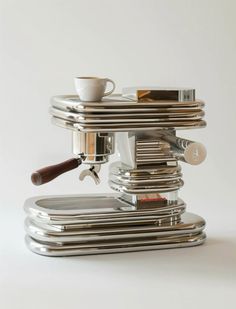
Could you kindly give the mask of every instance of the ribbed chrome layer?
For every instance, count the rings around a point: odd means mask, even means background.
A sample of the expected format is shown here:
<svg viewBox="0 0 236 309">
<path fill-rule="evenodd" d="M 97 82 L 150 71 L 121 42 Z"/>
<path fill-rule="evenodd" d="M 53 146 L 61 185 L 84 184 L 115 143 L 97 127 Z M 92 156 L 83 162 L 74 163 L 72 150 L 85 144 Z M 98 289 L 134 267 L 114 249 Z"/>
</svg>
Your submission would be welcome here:
<svg viewBox="0 0 236 309">
<path fill-rule="evenodd" d="M 162 162 L 176 162 L 176 160 L 173 155 L 170 151 L 170 146 L 168 142 L 161 141 L 156 139 L 152 140 L 137 139 L 135 145 L 135 160 L 137 164 L 138 165 L 147 164 L 149 165 Z"/>
<path fill-rule="evenodd" d="M 123 193 L 132 194 L 149 193 L 158 192 L 169 192 L 177 190 L 183 186 L 182 176 L 181 169 L 178 165 L 174 166 L 162 165 L 157 165 L 151 168 L 145 167 L 146 168 L 133 169 L 119 162 L 116 162 L 110 165 L 109 180 L 109 184 L 111 188 L 115 190 Z"/>
<path fill-rule="evenodd" d="M 204 104 L 201 100 L 184 101 L 162 100 L 150 102 L 139 102 L 126 99 L 120 95 L 112 95 L 109 99 L 105 99 L 101 102 L 83 102 L 79 100 L 78 96 L 68 95 L 56 96 L 52 98 L 52 106 L 50 110 L 54 124 L 66 128 L 83 132 L 120 132 L 153 130 L 167 128 L 186 129 L 203 127 L 207 124 L 203 121 L 204 114 L 203 110 Z"/>
</svg>

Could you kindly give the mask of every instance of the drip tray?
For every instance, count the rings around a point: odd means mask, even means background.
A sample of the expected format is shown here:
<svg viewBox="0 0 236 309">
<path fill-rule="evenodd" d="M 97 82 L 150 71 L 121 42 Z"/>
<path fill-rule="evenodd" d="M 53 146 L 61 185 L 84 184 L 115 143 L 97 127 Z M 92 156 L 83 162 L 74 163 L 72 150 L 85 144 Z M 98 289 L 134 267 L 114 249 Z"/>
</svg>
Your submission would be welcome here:
<svg viewBox="0 0 236 309">
<path fill-rule="evenodd" d="M 176 202 L 166 206 L 139 209 L 121 200 L 119 195 L 113 194 L 105 195 L 93 195 L 37 197 L 32 198 L 26 201 L 25 206 L 27 217 L 25 221 L 26 239 L 26 244 L 33 252 L 44 255 L 51 256 L 63 256 L 138 251 L 160 249 L 183 247 L 199 245 L 204 242 L 205 238 L 203 231 L 205 224 L 205 220 L 196 215 L 185 212 L 185 203 L 180 199 Z"/>
</svg>

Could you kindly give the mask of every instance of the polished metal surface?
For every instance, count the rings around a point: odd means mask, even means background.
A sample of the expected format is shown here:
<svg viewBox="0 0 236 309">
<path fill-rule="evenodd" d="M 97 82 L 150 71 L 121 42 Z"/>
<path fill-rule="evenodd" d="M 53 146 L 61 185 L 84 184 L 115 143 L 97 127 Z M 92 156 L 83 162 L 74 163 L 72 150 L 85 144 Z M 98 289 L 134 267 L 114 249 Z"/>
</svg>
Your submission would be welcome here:
<svg viewBox="0 0 236 309">
<path fill-rule="evenodd" d="M 203 144 L 189 140 L 177 137 L 173 134 L 172 134 L 167 133 L 162 135 L 162 139 L 169 143 L 171 151 L 176 158 L 181 161 L 193 165 L 197 165 L 201 163 L 205 160 L 207 153 L 205 146 Z"/>
<path fill-rule="evenodd" d="M 193 98 L 189 100 L 180 101 L 172 100 L 157 100 L 149 102 L 140 102 L 135 99 L 130 99 L 125 97 L 120 94 L 114 94 L 106 98 L 103 98 L 103 100 L 98 102 L 87 102 L 81 101 L 77 95 L 61 95 L 52 97 L 51 101 L 51 105 L 62 110 L 66 110 L 79 111 L 86 107 L 92 107 L 90 108 L 99 107 L 109 108 L 112 107 L 112 110 L 116 108 L 119 109 L 124 107 L 128 107 L 136 109 L 136 110 L 143 106 L 156 107 L 190 107 L 188 106 L 195 107 L 193 106 L 204 107 L 204 101 Z"/>
<path fill-rule="evenodd" d="M 95 165 L 91 165 L 90 168 L 83 170 L 80 174 L 79 178 L 82 182 L 83 181 L 85 177 L 90 177 L 94 180 L 95 184 L 99 184 L 100 183 L 100 179 L 98 175 L 99 171 L 100 171 L 101 165 L 97 165 L 99 164 Z"/>
<path fill-rule="evenodd" d="M 204 116 L 204 112 L 200 110 L 195 112 L 191 110 L 187 112 L 170 111 L 169 113 L 164 111 L 162 112 L 160 111 L 156 113 L 142 113 L 138 114 L 133 113 L 129 113 L 128 114 L 129 110 L 127 110 L 127 114 L 121 114 L 118 118 L 117 114 L 101 114 L 83 113 L 85 114 L 65 111 L 60 110 L 54 107 L 50 108 L 50 112 L 53 116 L 74 122 L 78 122 L 86 124 L 91 123 L 121 123 L 144 122 L 160 122 L 168 119 L 170 121 L 176 121 L 195 120 L 199 120 Z"/>
<path fill-rule="evenodd" d="M 57 256 L 90 255 L 99 254 L 118 253 L 133 252 L 151 250 L 165 249 L 178 248 L 191 247 L 201 245 L 205 241 L 206 237 L 205 233 L 201 232 L 201 233 L 194 235 L 188 235 L 173 237 L 156 239 L 143 241 L 144 240 L 132 242 L 131 241 L 114 243 L 114 242 L 102 244 L 104 243 L 89 245 L 83 245 L 79 244 L 73 245 L 65 245 L 45 243 L 40 242 L 36 241 L 29 236 L 26 236 L 26 244 L 31 251 L 38 254 L 48 256 Z"/>
<path fill-rule="evenodd" d="M 73 152 L 75 155 L 79 155 L 83 156 L 83 162 L 86 164 L 99 164 L 106 163 L 108 160 L 110 155 L 114 153 L 114 138 L 115 140 L 114 134 L 107 133 L 103 134 L 99 133 L 86 133 L 73 131 L 72 133 L 73 147 Z"/>
<path fill-rule="evenodd" d="M 184 212 L 185 208 L 184 202 L 180 199 L 176 202 L 172 202 L 165 205 L 164 207 L 138 208 L 122 199 L 122 195 L 116 194 L 98 194 L 89 196 L 88 195 L 64 196 L 50 196 L 34 197 L 26 200 L 24 207 L 26 214 L 35 221 L 55 225 L 62 224 L 70 226 L 74 224 L 88 225 L 94 223 L 106 223 L 110 219 L 110 223 L 119 222 L 117 223 L 134 220 L 139 222 L 147 220 L 154 222 L 166 218 L 173 216 L 177 216 Z"/>
<path fill-rule="evenodd" d="M 52 123 L 58 126 L 63 128 L 77 131 L 90 133 L 91 132 L 109 133 L 120 132 L 131 132 L 150 131 L 161 130 L 167 128 L 174 128 L 177 130 L 181 130 L 203 128 L 206 126 L 206 122 L 204 120 L 179 122 L 178 123 L 174 122 L 150 123 L 137 123 L 127 124 L 111 125 L 105 126 L 105 123 L 103 126 L 95 125 L 85 125 L 69 121 L 56 117 L 52 117 Z"/>
<path fill-rule="evenodd" d="M 205 226 L 204 220 L 198 216 L 189 213 L 185 213 L 180 220 L 171 222 L 165 221 L 161 224 L 133 225 L 122 227 L 117 226 L 94 228 L 75 228 L 71 229 L 61 228 L 57 228 L 54 226 L 43 224 L 28 218 L 25 222 L 25 227 L 27 234 L 37 241 L 57 243 L 65 244 L 74 242 L 79 243 L 89 243 L 94 241 L 114 240 L 144 238 L 149 238 L 154 236 L 158 238 L 160 237 L 176 235 L 196 234 L 202 231 Z"/>
<path fill-rule="evenodd" d="M 101 165 L 108 162 L 110 155 L 115 154 L 115 140 L 119 156 L 119 162 L 113 162 L 109 169 L 108 182 L 111 188 L 120 193 L 112 194 L 102 194 L 58 196 L 44 196 L 31 198 L 26 201 L 24 206 L 27 217 L 25 221 L 26 243 L 29 249 L 38 254 L 49 256 L 62 256 L 125 252 L 186 247 L 200 245 L 205 241 L 205 221 L 200 216 L 185 212 L 186 205 L 178 196 L 179 189 L 183 186 L 182 172 L 179 161 L 194 165 L 201 163 L 206 158 L 206 150 L 202 144 L 176 136 L 176 130 L 202 128 L 206 126 L 203 109 L 205 105 L 203 101 L 195 99 L 195 89 L 163 88 L 127 88 L 122 95 L 113 95 L 104 99 L 100 102 L 81 102 L 78 96 L 72 95 L 56 96 L 52 98 L 50 111 L 53 123 L 60 127 L 72 130 L 73 142 L 73 153 L 87 166 L 80 173 L 79 180 L 89 176 L 96 185 L 100 183 L 99 173 Z"/>
<path fill-rule="evenodd" d="M 111 188 L 117 191 L 132 194 L 142 193 L 165 192 L 169 192 L 177 190 L 183 186 L 182 175 L 178 167 L 172 168 L 174 167 L 168 168 L 168 166 L 156 166 L 155 173 L 153 175 L 153 167 L 149 170 L 147 166 L 144 170 L 134 169 L 127 167 L 119 162 L 116 162 L 111 165 L 109 177 L 109 184 Z"/>
<path fill-rule="evenodd" d="M 198 100 L 186 101 L 162 100 L 151 102 L 141 102 L 128 100 L 119 95 L 113 95 L 106 101 L 89 103 L 80 101 L 78 96 L 68 96 L 57 96 L 52 98 L 52 106 L 50 112 L 53 117 L 53 122 L 58 125 L 63 127 L 82 132 L 116 132 L 129 131 L 152 130 L 159 128 L 166 128 L 170 127 L 179 128 L 195 128 L 205 126 L 205 122 L 202 120 L 204 113 L 202 110 L 204 103 Z"/>
<path fill-rule="evenodd" d="M 65 110 L 61 110 L 51 106 L 50 113 L 59 118 L 62 118 L 76 122 L 80 121 L 84 123 L 99 123 L 122 122 L 133 121 L 136 119 L 143 120 L 143 117 L 148 120 L 153 121 L 157 118 L 179 118 L 190 119 L 188 118 L 197 119 L 201 119 L 205 114 L 204 110 L 193 108 L 188 109 L 179 107 L 177 108 L 169 108 L 161 109 L 155 112 L 150 112 L 149 109 L 145 112 L 131 112 L 129 108 L 126 112 L 116 114 L 114 110 L 113 113 L 107 113 L 106 110 L 102 112 L 98 112 L 96 108 L 91 112 L 88 111 L 84 112 L 78 112 Z"/>
<path fill-rule="evenodd" d="M 121 196 L 116 194 L 108 194 L 106 195 L 93 195 L 90 197 L 86 195 L 70 196 L 35 197 L 26 201 L 25 206 L 25 210 L 28 216 L 25 222 L 25 227 L 27 235 L 26 240 L 27 246 L 33 251 L 39 254 L 51 256 L 83 255 L 101 253 L 124 252 L 157 249 L 191 246 L 201 244 L 204 240 L 206 236 L 202 232 L 205 226 L 205 221 L 200 217 L 196 215 L 188 213 L 184 213 L 185 207 L 184 203 L 179 199 L 177 203 L 167 204 L 160 207 L 158 203 L 153 207 L 139 209 L 121 199 Z"/>
</svg>

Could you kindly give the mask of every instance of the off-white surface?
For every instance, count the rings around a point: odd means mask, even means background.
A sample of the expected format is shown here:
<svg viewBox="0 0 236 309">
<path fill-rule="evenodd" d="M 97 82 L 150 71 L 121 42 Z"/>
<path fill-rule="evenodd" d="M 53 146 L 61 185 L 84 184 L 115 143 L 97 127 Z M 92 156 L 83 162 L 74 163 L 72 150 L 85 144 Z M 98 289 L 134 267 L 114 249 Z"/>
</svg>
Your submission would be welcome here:
<svg viewBox="0 0 236 309">
<path fill-rule="evenodd" d="M 234 308 L 236 284 L 235 170 L 236 94 L 236 36 L 235 1 L 192 0 L 164 1 L 90 1 L 70 0 L 64 1 L 0 0 L 0 83 L 1 87 L 0 140 L 0 218 L 0 308 L 149 308 Z M 207 101 L 206 116 L 208 127 L 202 130 L 179 132 L 179 135 L 204 143 L 208 150 L 208 159 L 199 167 L 183 165 L 185 186 L 181 191 L 181 196 L 187 202 L 189 210 L 201 215 L 207 220 L 208 241 L 204 246 L 189 249 L 69 258 L 46 258 L 35 255 L 26 250 L 23 240 L 23 224 L 24 214 L 21 206 L 26 198 L 33 195 L 103 192 L 110 191 L 107 185 L 107 165 L 102 170 L 102 184 L 96 187 L 88 179 L 82 183 L 78 181 L 78 171 L 73 171 L 42 187 L 33 187 L 29 180 L 30 173 L 39 167 L 59 162 L 71 157 L 71 141 L 69 132 L 51 125 L 48 113 L 49 99 L 52 95 L 74 93 L 73 77 L 94 75 L 112 78 L 116 82 L 118 91 L 125 86 L 148 85 L 193 87 L 197 89 L 197 97 Z"/>
</svg>

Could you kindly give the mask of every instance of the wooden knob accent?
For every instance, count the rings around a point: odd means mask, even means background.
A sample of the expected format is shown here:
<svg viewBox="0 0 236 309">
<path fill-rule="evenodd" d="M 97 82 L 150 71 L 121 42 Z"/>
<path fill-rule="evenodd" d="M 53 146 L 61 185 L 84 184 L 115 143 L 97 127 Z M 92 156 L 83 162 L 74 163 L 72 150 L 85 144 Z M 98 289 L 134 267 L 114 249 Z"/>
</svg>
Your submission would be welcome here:
<svg viewBox="0 0 236 309">
<path fill-rule="evenodd" d="M 76 168 L 82 163 L 81 159 L 80 159 L 73 158 L 58 164 L 50 166 L 45 167 L 34 172 L 31 176 L 31 180 L 33 184 L 38 186 L 46 183 L 49 182 L 54 179 L 58 176 L 64 173 Z"/>
</svg>

